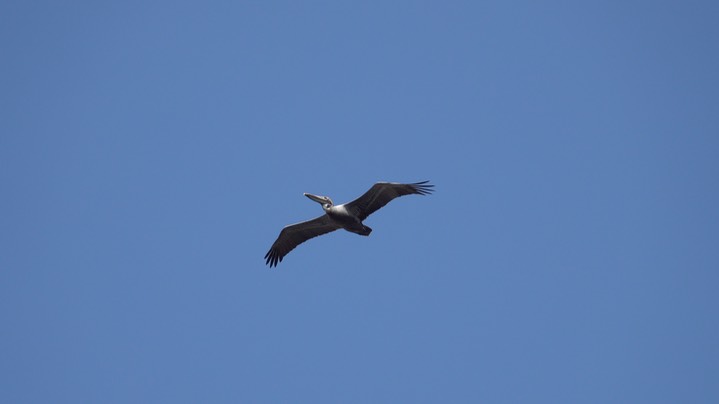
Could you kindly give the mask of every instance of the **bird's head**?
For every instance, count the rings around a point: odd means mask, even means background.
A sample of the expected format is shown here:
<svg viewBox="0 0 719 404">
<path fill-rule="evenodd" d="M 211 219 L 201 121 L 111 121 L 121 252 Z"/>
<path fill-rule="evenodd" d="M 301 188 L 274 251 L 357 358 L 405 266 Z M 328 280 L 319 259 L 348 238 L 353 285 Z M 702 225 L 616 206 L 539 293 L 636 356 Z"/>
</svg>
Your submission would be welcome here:
<svg viewBox="0 0 719 404">
<path fill-rule="evenodd" d="M 332 201 L 329 197 L 325 196 L 319 196 L 307 193 L 304 193 L 305 196 L 312 200 L 321 204 L 324 209 L 326 209 L 334 205 Z"/>
</svg>

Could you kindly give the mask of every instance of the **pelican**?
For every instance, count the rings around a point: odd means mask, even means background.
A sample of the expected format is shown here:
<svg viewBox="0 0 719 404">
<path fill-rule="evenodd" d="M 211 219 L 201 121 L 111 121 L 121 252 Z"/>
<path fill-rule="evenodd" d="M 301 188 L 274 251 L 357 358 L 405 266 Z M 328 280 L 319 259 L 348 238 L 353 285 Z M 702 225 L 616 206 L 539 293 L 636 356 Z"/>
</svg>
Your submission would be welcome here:
<svg viewBox="0 0 719 404">
<path fill-rule="evenodd" d="M 314 219 L 284 227 L 270 249 L 265 256 L 266 264 L 271 268 L 281 262 L 286 255 L 300 244 L 310 239 L 342 228 L 357 235 L 368 236 L 373 230 L 362 223 L 368 216 L 384 206 L 392 200 L 398 197 L 411 194 L 426 195 L 432 193 L 434 185 L 428 184 L 428 181 L 407 184 L 384 182 L 375 183 L 365 194 L 347 204 L 335 205 L 329 197 L 304 193 L 305 196 L 321 205 L 325 214 Z"/>
</svg>

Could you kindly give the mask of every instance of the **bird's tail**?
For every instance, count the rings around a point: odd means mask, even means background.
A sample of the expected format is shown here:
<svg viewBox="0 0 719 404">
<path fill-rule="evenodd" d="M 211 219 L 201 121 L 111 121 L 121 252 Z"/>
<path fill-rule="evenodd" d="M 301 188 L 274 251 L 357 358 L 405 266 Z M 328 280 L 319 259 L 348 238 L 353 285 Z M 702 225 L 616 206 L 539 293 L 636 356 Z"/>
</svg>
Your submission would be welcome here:
<svg viewBox="0 0 719 404">
<path fill-rule="evenodd" d="M 360 233 L 358 234 L 365 236 L 369 236 L 369 235 L 372 231 L 372 229 L 370 227 L 366 226 L 363 225 L 363 231 Z"/>
</svg>

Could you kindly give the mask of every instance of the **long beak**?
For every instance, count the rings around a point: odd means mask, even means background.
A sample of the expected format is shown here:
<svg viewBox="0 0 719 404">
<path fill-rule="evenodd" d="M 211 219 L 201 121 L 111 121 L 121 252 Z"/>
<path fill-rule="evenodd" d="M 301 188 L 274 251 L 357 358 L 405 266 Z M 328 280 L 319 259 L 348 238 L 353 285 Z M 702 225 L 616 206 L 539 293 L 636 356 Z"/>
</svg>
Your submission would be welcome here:
<svg viewBox="0 0 719 404">
<path fill-rule="evenodd" d="M 304 193 L 304 197 L 305 196 L 312 200 L 321 204 L 323 204 L 327 202 L 319 196 L 307 193 Z"/>
</svg>

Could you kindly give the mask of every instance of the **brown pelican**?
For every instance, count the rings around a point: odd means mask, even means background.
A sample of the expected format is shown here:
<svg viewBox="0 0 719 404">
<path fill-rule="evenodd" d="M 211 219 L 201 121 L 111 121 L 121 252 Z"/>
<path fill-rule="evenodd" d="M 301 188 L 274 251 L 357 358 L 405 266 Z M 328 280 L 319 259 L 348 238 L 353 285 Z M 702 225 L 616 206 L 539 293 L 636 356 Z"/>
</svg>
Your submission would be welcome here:
<svg viewBox="0 0 719 404">
<path fill-rule="evenodd" d="M 325 214 L 314 219 L 284 227 L 279 236 L 265 256 L 266 262 L 271 267 L 276 266 L 292 250 L 300 244 L 314 237 L 328 233 L 341 228 L 360 235 L 367 236 L 371 233 L 372 229 L 361 223 L 371 214 L 384 206 L 393 199 L 401 196 L 413 194 L 426 195 L 431 193 L 433 185 L 423 182 L 407 184 L 380 182 L 376 183 L 364 194 L 352 202 L 336 206 L 329 197 L 304 193 L 304 195 L 312 200 L 321 204 Z"/>
</svg>

